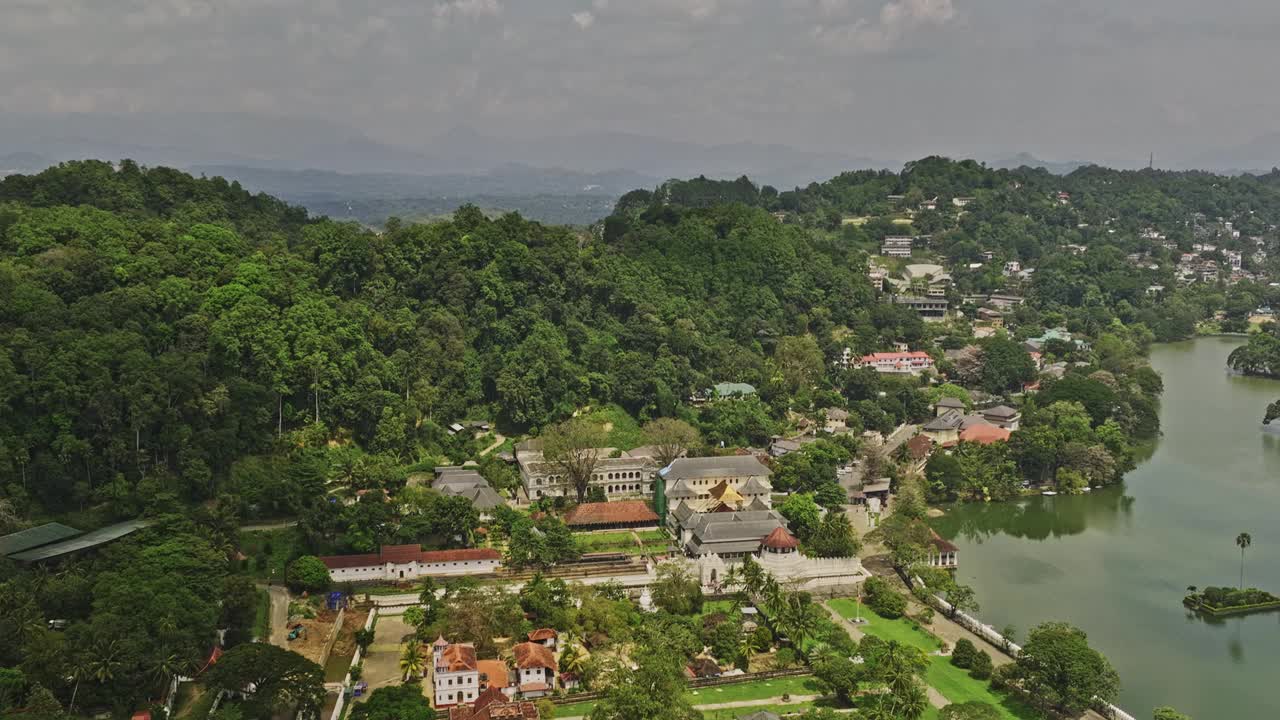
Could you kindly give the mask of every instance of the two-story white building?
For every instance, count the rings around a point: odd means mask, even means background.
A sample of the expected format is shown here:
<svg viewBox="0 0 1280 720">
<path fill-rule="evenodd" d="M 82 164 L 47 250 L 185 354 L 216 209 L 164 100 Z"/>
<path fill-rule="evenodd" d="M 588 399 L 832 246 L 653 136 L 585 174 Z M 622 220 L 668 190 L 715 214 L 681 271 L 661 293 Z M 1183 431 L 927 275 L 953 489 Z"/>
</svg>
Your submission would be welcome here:
<svg viewBox="0 0 1280 720">
<path fill-rule="evenodd" d="M 558 665 L 555 656 L 551 649 L 537 642 L 523 642 L 512 647 L 515 662 L 517 687 L 521 695 L 526 698 L 535 698 L 551 694 L 555 688 L 555 676 Z"/>
<path fill-rule="evenodd" d="M 474 646 L 467 644 L 446 644 L 441 637 L 433 646 L 433 686 L 436 708 L 473 702 L 480 694 L 480 675 Z"/>
<path fill-rule="evenodd" d="M 331 578 L 336 582 L 395 581 L 413 580 L 422 577 L 480 575 L 495 573 L 500 565 L 501 553 L 491 548 L 483 548 L 425 551 L 417 544 L 381 546 L 379 553 L 327 556 L 319 558 L 329 570 Z"/>
<path fill-rule="evenodd" d="M 602 488 L 609 500 L 631 497 L 646 497 L 652 495 L 657 465 L 652 456 L 641 452 L 616 451 L 612 448 L 597 448 L 596 453 L 598 458 L 590 485 Z M 519 443 L 515 453 L 525 491 L 530 501 L 546 497 L 576 497 L 576 491 L 561 467 L 544 456 L 540 439 Z"/>
<path fill-rule="evenodd" d="M 934 367 L 934 360 L 925 352 L 916 351 L 911 352 L 873 353 L 860 358 L 857 367 L 870 367 L 879 373 L 890 374 L 919 374 Z"/>
</svg>

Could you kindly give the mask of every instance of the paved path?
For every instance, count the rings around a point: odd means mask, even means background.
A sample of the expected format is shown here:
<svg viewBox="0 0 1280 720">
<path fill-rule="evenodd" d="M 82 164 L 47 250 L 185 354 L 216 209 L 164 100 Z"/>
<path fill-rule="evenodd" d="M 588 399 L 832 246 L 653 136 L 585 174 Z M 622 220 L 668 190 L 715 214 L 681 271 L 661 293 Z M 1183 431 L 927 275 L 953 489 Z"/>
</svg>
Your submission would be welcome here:
<svg viewBox="0 0 1280 720">
<path fill-rule="evenodd" d="M 287 528 L 295 526 L 299 522 L 295 519 L 269 523 L 242 525 L 237 529 L 241 532 L 254 532 L 267 531 Z"/>
<path fill-rule="evenodd" d="M 479 455 L 484 456 L 501 446 L 506 441 L 506 437 L 495 431 L 494 434 L 495 440 L 491 445 L 480 451 Z"/>
<path fill-rule="evenodd" d="M 268 588 L 270 599 L 270 640 L 271 644 L 288 649 L 287 633 L 289 596 L 288 590 L 284 587 L 279 585 L 273 585 Z"/>
</svg>

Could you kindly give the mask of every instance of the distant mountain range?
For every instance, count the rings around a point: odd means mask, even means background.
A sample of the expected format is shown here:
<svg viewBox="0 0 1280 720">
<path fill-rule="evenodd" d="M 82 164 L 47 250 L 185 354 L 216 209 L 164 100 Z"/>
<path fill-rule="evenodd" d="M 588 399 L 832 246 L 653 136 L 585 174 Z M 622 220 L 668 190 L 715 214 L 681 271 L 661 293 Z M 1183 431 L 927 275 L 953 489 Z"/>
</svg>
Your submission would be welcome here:
<svg viewBox="0 0 1280 720">
<path fill-rule="evenodd" d="M 991 162 L 988 166 L 999 169 L 1016 169 L 1020 167 L 1043 168 L 1051 173 L 1059 175 L 1066 175 L 1083 166 L 1093 164 L 1086 161 L 1044 161 L 1024 151 L 1015 155 Z"/>
</svg>

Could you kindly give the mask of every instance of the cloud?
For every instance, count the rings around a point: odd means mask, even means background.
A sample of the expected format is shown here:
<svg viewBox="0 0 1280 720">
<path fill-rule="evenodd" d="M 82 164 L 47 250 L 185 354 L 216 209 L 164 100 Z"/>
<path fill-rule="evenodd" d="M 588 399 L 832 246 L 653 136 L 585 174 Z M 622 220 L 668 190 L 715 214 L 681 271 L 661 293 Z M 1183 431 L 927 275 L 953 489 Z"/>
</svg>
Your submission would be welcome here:
<svg viewBox="0 0 1280 720">
<path fill-rule="evenodd" d="M 595 16 L 589 11 L 573 12 L 571 16 L 574 23 L 581 29 L 585 30 L 590 28 L 595 23 Z"/>
<path fill-rule="evenodd" d="M 501 14 L 503 9 L 501 0 L 441 0 L 436 3 L 434 11 L 435 17 L 444 21 L 454 17 L 459 17 L 469 19 L 477 19 L 485 17 L 495 17 Z"/>
<path fill-rule="evenodd" d="M 894 49 L 915 30 L 927 26 L 943 26 L 955 19 L 957 14 L 952 0 L 891 0 L 881 8 L 876 20 L 860 18 L 844 23 L 820 23 L 815 25 L 811 34 L 827 50 L 839 53 L 882 53 Z M 848 10 L 847 0 L 818 0 L 818 8 L 825 16 L 840 16 Z"/>
</svg>

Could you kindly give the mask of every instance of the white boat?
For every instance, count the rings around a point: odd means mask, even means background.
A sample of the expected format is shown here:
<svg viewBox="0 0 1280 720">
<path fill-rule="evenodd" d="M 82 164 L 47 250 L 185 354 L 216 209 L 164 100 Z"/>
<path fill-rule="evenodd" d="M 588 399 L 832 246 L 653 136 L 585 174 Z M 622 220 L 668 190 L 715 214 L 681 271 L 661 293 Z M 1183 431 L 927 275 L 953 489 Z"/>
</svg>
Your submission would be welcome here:
<svg viewBox="0 0 1280 720">
<path fill-rule="evenodd" d="M 1054 491 L 1050 490 L 1047 490 L 1040 493 L 1044 496 L 1055 496 L 1058 494 Z"/>
</svg>

